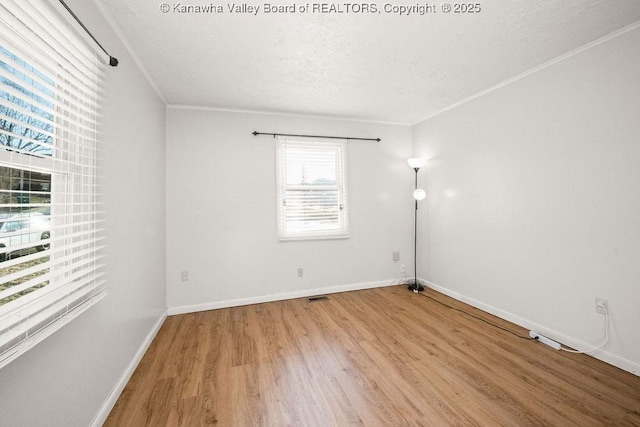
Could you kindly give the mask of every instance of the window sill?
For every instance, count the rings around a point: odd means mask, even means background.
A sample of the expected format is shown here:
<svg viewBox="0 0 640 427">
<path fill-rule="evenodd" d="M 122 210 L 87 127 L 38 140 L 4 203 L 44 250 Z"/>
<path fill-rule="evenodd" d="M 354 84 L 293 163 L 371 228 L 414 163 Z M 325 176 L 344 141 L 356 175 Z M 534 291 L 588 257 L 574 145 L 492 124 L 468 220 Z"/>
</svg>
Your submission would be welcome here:
<svg viewBox="0 0 640 427">
<path fill-rule="evenodd" d="M 278 241 L 282 242 L 297 241 L 323 240 L 338 240 L 347 239 L 350 237 L 349 234 L 334 234 L 330 235 L 317 235 L 295 236 L 279 236 Z"/>
</svg>

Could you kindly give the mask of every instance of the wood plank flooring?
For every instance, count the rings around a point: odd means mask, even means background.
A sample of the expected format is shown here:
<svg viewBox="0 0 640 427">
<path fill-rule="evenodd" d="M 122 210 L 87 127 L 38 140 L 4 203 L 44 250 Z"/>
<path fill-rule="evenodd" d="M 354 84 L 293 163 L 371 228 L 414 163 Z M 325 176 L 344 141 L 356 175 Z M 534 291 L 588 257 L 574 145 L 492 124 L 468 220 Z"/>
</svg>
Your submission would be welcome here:
<svg viewBox="0 0 640 427">
<path fill-rule="evenodd" d="M 105 426 L 192 426 L 217 424 L 223 426 L 449 426 L 531 426 L 640 426 L 640 378 L 587 356 L 556 351 L 538 342 L 526 339 L 528 331 L 430 290 L 418 296 L 402 286 L 389 287 L 330 295 L 328 299 L 313 302 L 298 299 L 168 317 L 108 418 Z M 501 330 L 437 302 L 440 301 L 506 328 Z"/>
</svg>

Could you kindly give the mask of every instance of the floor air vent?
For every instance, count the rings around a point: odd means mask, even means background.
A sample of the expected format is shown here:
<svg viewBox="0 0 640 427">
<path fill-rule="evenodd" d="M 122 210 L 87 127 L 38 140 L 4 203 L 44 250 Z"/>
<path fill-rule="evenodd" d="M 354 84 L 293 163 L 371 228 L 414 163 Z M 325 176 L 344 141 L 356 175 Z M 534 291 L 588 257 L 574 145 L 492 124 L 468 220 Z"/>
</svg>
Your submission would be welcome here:
<svg viewBox="0 0 640 427">
<path fill-rule="evenodd" d="M 313 296 L 308 298 L 308 301 L 311 302 L 322 300 L 326 300 L 329 298 L 325 295 L 319 295 L 317 296 Z"/>
</svg>

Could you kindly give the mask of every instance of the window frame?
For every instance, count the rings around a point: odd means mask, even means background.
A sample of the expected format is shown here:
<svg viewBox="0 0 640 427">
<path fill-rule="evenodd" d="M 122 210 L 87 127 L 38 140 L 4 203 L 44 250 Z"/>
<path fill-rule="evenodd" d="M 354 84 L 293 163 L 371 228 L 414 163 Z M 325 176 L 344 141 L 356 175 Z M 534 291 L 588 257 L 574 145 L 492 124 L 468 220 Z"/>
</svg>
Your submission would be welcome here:
<svg viewBox="0 0 640 427">
<path fill-rule="evenodd" d="M 330 141 L 314 139 L 308 140 L 299 138 L 295 139 L 280 137 L 276 139 L 277 217 L 277 232 L 279 241 L 297 241 L 312 240 L 345 239 L 349 238 L 349 214 L 347 172 L 347 141 Z M 335 227 L 316 229 L 309 228 L 296 230 L 292 225 L 293 221 L 287 221 L 290 206 L 286 205 L 289 198 L 287 194 L 291 191 L 325 192 L 330 191 L 336 191 L 337 222 Z M 288 184 L 287 175 L 291 167 L 291 159 L 287 160 L 287 149 L 293 149 L 309 153 L 320 152 L 334 156 L 335 184 L 318 185 L 314 184 Z M 312 220 L 310 214 L 304 214 L 308 222 Z M 313 161 L 305 164 L 313 166 Z"/>
</svg>

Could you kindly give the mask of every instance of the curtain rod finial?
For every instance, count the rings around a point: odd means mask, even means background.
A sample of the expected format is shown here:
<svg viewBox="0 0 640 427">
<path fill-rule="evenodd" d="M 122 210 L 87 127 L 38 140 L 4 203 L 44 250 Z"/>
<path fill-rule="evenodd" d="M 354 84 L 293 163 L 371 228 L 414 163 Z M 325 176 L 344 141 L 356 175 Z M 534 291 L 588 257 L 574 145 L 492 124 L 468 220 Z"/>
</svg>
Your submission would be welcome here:
<svg viewBox="0 0 640 427">
<path fill-rule="evenodd" d="M 259 134 L 257 131 L 252 132 L 253 135 L 256 136 Z"/>
<path fill-rule="evenodd" d="M 119 63 L 118 59 L 114 57 L 110 56 L 109 57 L 109 65 L 113 67 L 116 67 Z"/>
</svg>

